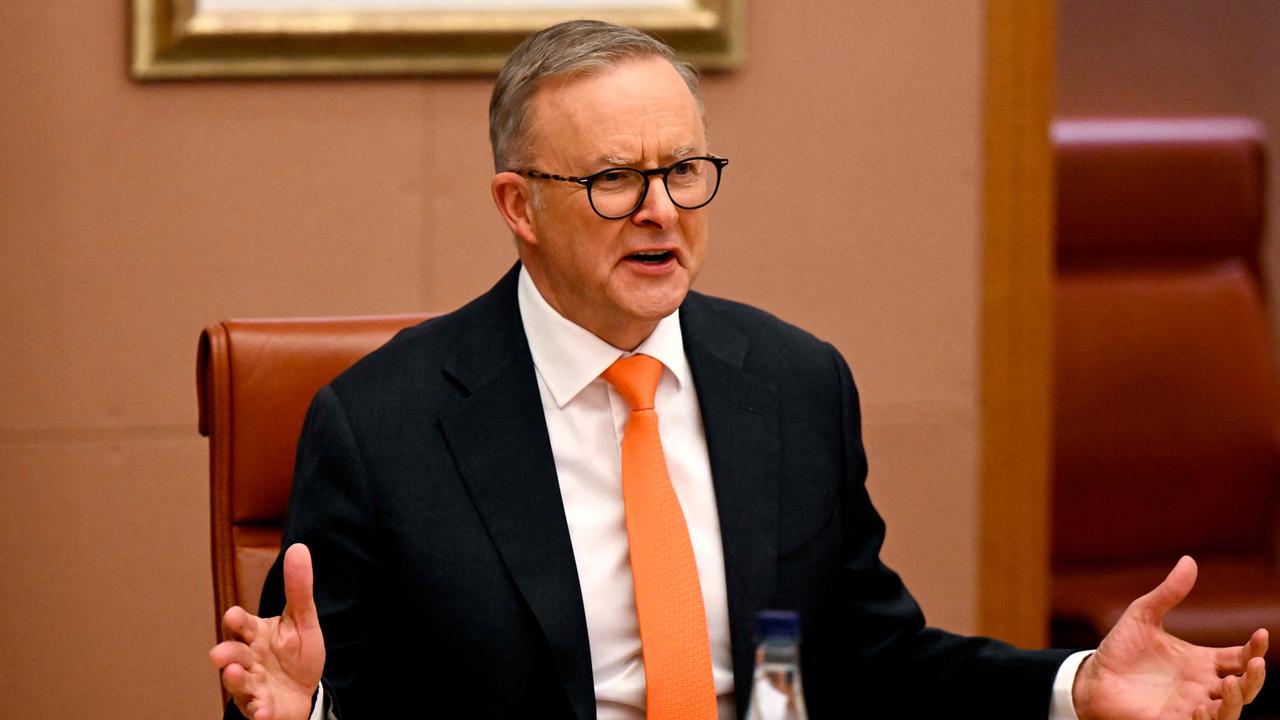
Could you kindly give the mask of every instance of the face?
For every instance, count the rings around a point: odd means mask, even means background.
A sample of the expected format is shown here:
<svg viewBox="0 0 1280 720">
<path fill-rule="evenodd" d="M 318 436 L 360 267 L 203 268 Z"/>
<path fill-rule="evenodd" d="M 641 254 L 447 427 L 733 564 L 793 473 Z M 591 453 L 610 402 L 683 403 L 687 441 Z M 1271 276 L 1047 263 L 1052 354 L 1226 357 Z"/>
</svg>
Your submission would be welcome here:
<svg viewBox="0 0 1280 720">
<path fill-rule="evenodd" d="M 648 336 L 657 322 L 680 306 L 702 263 L 707 244 L 707 209 L 687 210 L 674 207 L 659 178 L 653 176 L 643 205 L 630 218 L 605 220 L 592 211 L 585 186 L 531 179 L 504 172 L 495 178 L 495 199 L 503 206 L 498 187 L 500 176 L 507 176 L 508 191 L 524 190 L 523 217 L 514 222 L 510 212 L 503 210 L 517 237 L 521 258 L 542 295 L 564 316 L 619 348 L 632 349 Z M 562 175 L 585 176 L 609 167 L 623 166 L 644 169 L 666 166 L 681 158 L 708 154 L 705 134 L 696 101 L 678 73 L 664 58 L 631 60 L 598 76 L 552 79 L 533 95 L 530 137 L 535 170 Z"/>
</svg>

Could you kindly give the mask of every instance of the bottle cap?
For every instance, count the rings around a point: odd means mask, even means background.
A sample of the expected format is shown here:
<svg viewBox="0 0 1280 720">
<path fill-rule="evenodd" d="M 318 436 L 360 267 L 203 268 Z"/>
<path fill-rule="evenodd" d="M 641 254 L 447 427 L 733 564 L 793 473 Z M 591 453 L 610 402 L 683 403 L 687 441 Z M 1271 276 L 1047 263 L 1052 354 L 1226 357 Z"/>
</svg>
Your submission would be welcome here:
<svg viewBox="0 0 1280 720">
<path fill-rule="evenodd" d="M 792 611 L 772 610 L 761 611 L 758 616 L 757 633 L 759 639 L 774 638 L 799 639 L 800 630 L 798 614 Z"/>
</svg>

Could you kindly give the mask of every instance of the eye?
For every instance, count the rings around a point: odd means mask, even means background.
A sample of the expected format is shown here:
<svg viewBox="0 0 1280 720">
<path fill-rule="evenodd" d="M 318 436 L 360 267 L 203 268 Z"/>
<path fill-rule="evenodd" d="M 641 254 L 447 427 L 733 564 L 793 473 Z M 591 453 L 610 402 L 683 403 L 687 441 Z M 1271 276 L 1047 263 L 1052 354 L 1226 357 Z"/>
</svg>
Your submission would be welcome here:
<svg viewBox="0 0 1280 720">
<path fill-rule="evenodd" d="M 699 159 L 690 159 L 673 165 L 667 177 L 668 187 L 686 187 L 702 185 L 706 171 L 704 166 L 707 161 Z"/>
<path fill-rule="evenodd" d="M 621 192 L 629 192 L 642 183 L 642 174 L 630 169 L 620 168 L 615 170 L 605 170 L 594 176 L 593 182 L 593 191 L 604 193 Z"/>
</svg>

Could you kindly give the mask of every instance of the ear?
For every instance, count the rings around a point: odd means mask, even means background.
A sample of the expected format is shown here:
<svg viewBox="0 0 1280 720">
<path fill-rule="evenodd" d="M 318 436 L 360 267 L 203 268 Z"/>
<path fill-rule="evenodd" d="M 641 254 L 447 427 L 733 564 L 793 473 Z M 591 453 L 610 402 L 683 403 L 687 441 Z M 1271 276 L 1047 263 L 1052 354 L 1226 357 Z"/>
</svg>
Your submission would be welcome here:
<svg viewBox="0 0 1280 720">
<path fill-rule="evenodd" d="M 525 178 L 514 172 L 504 171 L 494 175 L 491 184 L 491 193 L 498 210 L 514 235 L 522 242 L 537 245 L 534 221 L 531 216 L 532 204 L 532 189 Z"/>
</svg>

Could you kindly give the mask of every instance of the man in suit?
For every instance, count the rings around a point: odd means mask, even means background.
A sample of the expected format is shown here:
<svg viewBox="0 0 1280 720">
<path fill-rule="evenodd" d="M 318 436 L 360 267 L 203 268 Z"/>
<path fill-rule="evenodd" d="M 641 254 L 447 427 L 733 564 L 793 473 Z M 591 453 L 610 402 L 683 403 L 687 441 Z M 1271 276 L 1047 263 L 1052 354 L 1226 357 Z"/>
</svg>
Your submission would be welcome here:
<svg viewBox="0 0 1280 720">
<path fill-rule="evenodd" d="M 707 210 L 727 161 L 709 152 L 696 76 L 663 45 L 627 28 L 585 21 L 554 26 L 525 41 L 499 75 L 490 109 L 494 202 L 514 235 L 520 261 L 493 289 L 462 309 L 405 331 L 317 393 L 300 439 L 283 555 L 266 583 L 260 618 L 234 607 L 223 620 L 229 638 L 210 653 L 234 699 L 227 716 L 267 720 L 337 717 L 729 718 L 747 711 L 755 615 L 766 607 L 796 610 L 806 631 L 802 654 L 809 711 L 813 717 L 959 714 L 1019 718 L 1235 718 L 1262 686 L 1266 631 L 1231 649 L 1195 648 L 1164 633 L 1159 620 L 1192 588 L 1195 564 L 1184 558 L 1161 586 L 1136 601 L 1095 654 L 1026 650 L 927 628 L 917 603 L 879 558 L 884 528 L 867 495 L 857 395 L 850 372 L 835 348 L 756 309 L 690 292 L 708 243 Z M 649 380 L 645 392 L 630 383 L 634 367 Z"/>
</svg>

